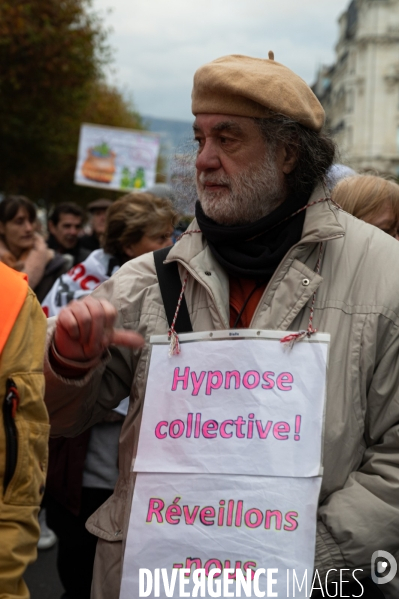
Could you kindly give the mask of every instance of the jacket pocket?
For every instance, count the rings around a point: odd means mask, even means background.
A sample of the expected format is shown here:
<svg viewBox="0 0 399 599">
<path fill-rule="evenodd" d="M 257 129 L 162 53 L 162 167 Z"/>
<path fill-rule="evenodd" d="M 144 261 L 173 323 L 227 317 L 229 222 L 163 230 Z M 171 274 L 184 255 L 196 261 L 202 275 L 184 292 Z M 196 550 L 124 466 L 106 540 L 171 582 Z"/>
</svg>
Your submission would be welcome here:
<svg viewBox="0 0 399 599">
<path fill-rule="evenodd" d="M 123 525 L 125 506 L 125 500 L 115 495 L 115 493 L 109 497 L 89 518 L 86 523 L 86 527 L 89 532 L 105 541 L 113 543 L 124 540 Z"/>
<path fill-rule="evenodd" d="M 7 381 L 6 394 L 3 406 L 3 414 L 6 437 L 6 462 L 3 500 L 5 504 L 25 506 L 39 506 L 43 497 L 47 467 L 49 426 L 47 422 L 47 416 L 42 397 L 42 375 L 34 373 L 27 375 L 14 375 Z"/>
</svg>

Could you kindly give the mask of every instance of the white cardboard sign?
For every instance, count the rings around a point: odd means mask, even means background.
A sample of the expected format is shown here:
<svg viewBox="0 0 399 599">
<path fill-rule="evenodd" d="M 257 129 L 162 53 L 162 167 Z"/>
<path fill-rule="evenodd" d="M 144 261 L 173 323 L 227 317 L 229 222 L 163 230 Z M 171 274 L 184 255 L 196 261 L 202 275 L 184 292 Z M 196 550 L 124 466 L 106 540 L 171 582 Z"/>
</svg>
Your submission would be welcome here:
<svg viewBox="0 0 399 599">
<path fill-rule="evenodd" d="M 160 145 L 159 137 L 153 133 L 113 127 L 87 124 L 81 124 L 77 161 L 74 179 L 76 184 L 106 189 L 126 191 L 144 191 L 154 185 L 156 177 L 156 168 Z"/>
<path fill-rule="evenodd" d="M 191 570 L 204 567 L 206 575 L 213 568 L 252 569 L 277 569 L 273 590 L 280 597 L 292 596 L 293 569 L 301 582 L 307 569 L 308 580 L 312 578 L 314 558 L 317 502 L 322 478 L 299 478 L 232 476 L 169 474 L 138 474 L 136 482 L 125 552 L 120 599 L 139 598 L 139 569 L 166 569 L 170 580 L 173 568 L 187 568 Z M 260 591 L 266 591 L 267 585 L 266 575 L 260 575 L 259 584 Z M 166 597 L 162 583 L 159 594 L 150 593 L 150 597 Z M 178 581 L 171 597 L 181 597 Z M 193 581 L 191 577 L 184 591 L 192 593 Z M 295 597 L 306 597 L 304 588 L 300 593 L 297 587 Z M 287 596 L 287 583 L 291 592 Z"/>
<path fill-rule="evenodd" d="M 327 364 L 328 343 L 326 339 L 318 342 L 302 342 L 287 352 L 277 338 L 241 338 L 183 343 L 181 354 L 168 359 L 166 345 L 153 345 L 137 454 L 134 466 L 136 472 L 204 473 L 268 476 L 318 476 L 321 471 L 323 427 Z"/>
</svg>

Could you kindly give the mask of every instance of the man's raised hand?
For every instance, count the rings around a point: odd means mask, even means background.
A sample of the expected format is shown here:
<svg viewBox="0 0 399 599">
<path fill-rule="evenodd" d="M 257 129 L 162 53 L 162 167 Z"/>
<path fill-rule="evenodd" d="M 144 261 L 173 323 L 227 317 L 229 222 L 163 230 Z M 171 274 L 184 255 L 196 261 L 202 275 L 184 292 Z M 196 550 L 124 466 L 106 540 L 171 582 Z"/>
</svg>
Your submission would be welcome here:
<svg viewBox="0 0 399 599">
<path fill-rule="evenodd" d="M 140 348 L 145 344 L 141 335 L 132 331 L 114 328 L 117 312 L 114 306 L 109 301 L 88 296 L 80 300 L 72 302 L 59 313 L 54 336 L 55 348 L 60 356 L 69 360 L 85 362 L 101 357 L 104 351 L 110 344 L 121 345 L 133 348 Z"/>
</svg>

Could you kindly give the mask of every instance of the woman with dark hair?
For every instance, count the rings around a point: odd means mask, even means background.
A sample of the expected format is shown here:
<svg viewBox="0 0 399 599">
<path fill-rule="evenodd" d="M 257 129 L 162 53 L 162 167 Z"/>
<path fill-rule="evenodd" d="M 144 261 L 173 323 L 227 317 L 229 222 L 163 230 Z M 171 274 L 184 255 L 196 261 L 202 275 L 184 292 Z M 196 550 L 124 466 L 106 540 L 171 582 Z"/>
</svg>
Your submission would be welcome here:
<svg viewBox="0 0 399 599">
<path fill-rule="evenodd" d="M 68 269 L 70 265 L 68 260 L 48 248 L 43 237 L 36 232 L 36 226 L 37 214 L 35 205 L 25 196 L 7 196 L 0 204 L 0 260 L 13 269 L 25 272 L 28 276 L 29 284 L 41 302 L 56 279 Z"/>
</svg>

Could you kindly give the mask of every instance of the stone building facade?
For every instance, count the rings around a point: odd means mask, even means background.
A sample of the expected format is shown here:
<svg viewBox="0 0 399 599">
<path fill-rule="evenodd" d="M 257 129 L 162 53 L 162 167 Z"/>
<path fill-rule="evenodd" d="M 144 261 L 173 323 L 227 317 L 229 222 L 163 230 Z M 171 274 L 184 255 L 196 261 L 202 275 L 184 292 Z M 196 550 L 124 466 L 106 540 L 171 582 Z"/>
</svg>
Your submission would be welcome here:
<svg viewBox="0 0 399 599">
<path fill-rule="evenodd" d="M 336 61 L 334 65 L 320 69 L 313 89 L 325 108 L 328 128 L 337 142 L 341 153 L 340 161 L 351 166 L 358 171 L 373 169 L 381 173 L 399 176 L 399 0 L 353 0 L 339 19 L 339 40 L 336 46 Z"/>
</svg>

